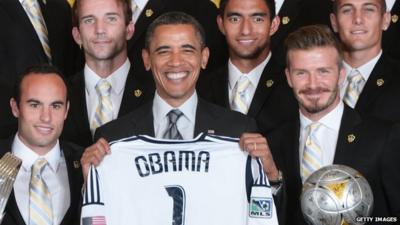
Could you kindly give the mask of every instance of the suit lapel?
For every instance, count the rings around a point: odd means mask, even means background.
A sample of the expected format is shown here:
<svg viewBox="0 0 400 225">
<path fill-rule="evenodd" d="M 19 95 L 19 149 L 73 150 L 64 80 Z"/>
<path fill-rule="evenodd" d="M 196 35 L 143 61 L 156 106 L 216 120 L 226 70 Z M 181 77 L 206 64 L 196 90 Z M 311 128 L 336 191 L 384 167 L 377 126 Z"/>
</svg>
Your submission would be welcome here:
<svg viewBox="0 0 400 225">
<path fill-rule="evenodd" d="M 153 101 L 151 101 L 139 108 L 141 109 L 135 112 L 137 112 L 132 118 L 132 122 L 131 126 L 135 127 L 136 129 L 134 134 L 136 135 L 140 134 L 141 135 L 148 135 L 154 137 L 155 137 L 154 124 L 154 122 L 152 110 Z"/>
<path fill-rule="evenodd" d="M 125 85 L 124 91 L 120 107 L 118 114 L 118 118 L 124 115 L 138 107 L 144 101 L 145 97 L 152 94 L 149 85 L 145 81 L 145 77 L 141 77 L 136 75 L 134 75 L 134 71 L 133 66 L 131 66 L 129 72 Z"/>
<path fill-rule="evenodd" d="M 149 0 L 144 9 L 143 10 L 135 23 L 135 31 L 131 41 L 128 42 L 128 49 L 131 49 L 132 47 L 142 35 L 144 35 L 147 28 L 153 20 L 163 13 L 163 9 L 168 1 L 158 0 Z"/>
<path fill-rule="evenodd" d="M 229 109 L 230 108 L 229 97 L 228 79 L 229 75 L 228 66 L 226 63 L 217 73 L 213 74 L 215 77 L 212 83 L 212 86 L 213 96 L 216 104 L 224 107 Z"/>
<path fill-rule="evenodd" d="M 370 76 L 367 81 L 357 102 L 356 107 L 357 111 L 362 112 L 368 111 L 367 108 L 382 92 L 385 88 L 391 82 L 393 75 L 390 70 L 390 66 L 386 66 L 385 63 L 386 59 L 384 55 L 382 55 L 376 64 L 372 71 Z M 380 81 L 384 81 L 382 85 L 378 85 Z"/>
<path fill-rule="evenodd" d="M 72 85 L 70 87 L 71 91 L 69 93 L 71 94 L 70 98 L 71 100 L 71 104 L 75 104 L 69 108 L 71 108 L 70 113 L 74 122 L 78 128 L 76 132 L 81 133 L 81 139 L 91 140 L 92 138 L 90 127 L 90 123 L 88 119 L 87 107 L 86 103 L 85 84 L 83 71 L 79 72 L 81 73 L 76 74 L 74 78 L 71 82 Z"/>
<path fill-rule="evenodd" d="M 354 127 L 361 122 L 361 117 L 352 109 L 345 105 L 345 106 L 340 126 L 337 143 L 334 159 L 334 164 L 349 164 L 347 163 L 350 159 L 349 154 L 354 147 L 355 143 L 352 141 L 357 141 L 357 133 L 355 133 Z"/>
<path fill-rule="evenodd" d="M 4 0 L 0 1 L 0 6 L 2 6 L 5 10 L 5 12 L 8 12 L 10 18 L 17 23 L 21 24 L 21 25 L 26 28 L 20 30 L 26 33 L 20 34 L 31 38 L 32 44 L 32 48 L 36 51 L 37 55 L 42 56 L 42 58 L 46 58 L 45 54 L 40 41 L 32 24 L 31 23 L 29 18 L 24 9 L 18 0 Z"/>
<path fill-rule="evenodd" d="M 256 117 L 259 112 L 267 99 L 270 95 L 275 87 L 279 83 L 282 78 L 282 70 L 280 70 L 277 62 L 275 61 L 273 57 L 272 57 L 265 67 L 263 71 L 257 86 L 254 96 L 250 105 L 249 110 L 247 114 L 248 115 L 252 117 Z"/>
<path fill-rule="evenodd" d="M 207 134 L 220 133 L 219 130 L 218 131 L 216 127 L 213 127 L 214 121 L 218 120 L 219 116 L 212 112 L 205 104 L 206 104 L 203 100 L 199 98 L 197 107 L 196 111 L 196 115 L 194 133 L 194 137 L 195 137 L 202 132 Z"/>
<path fill-rule="evenodd" d="M 276 33 L 272 36 L 272 40 L 276 39 L 278 40 L 282 40 L 292 29 L 291 30 L 292 25 L 296 19 L 295 19 L 299 13 L 301 11 L 298 9 L 302 8 L 300 6 L 301 0 L 285 0 L 278 14 L 281 20 L 280 25 Z"/>
</svg>

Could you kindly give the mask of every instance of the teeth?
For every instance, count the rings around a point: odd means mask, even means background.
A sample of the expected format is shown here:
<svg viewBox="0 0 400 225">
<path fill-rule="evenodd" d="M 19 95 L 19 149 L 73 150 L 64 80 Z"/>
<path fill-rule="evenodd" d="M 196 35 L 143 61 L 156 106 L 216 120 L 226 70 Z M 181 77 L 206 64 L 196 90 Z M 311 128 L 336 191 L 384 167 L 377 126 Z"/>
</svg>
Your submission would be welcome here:
<svg viewBox="0 0 400 225">
<path fill-rule="evenodd" d="M 172 80 L 176 80 L 184 78 L 187 74 L 186 72 L 179 72 L 175 73 L 167 73 L 167 78 Z"/>
<path fill-rule="evenodd" d="M 39 132 L 44 133 L 50 133 L 52 129 L 47 127 L 36 127 Z"/>
<path fill-rule="evenodd" d="M 253 42 L 253 40 L 239 40 L 240 44 L 241 43 L 247 44 Z"/>
<path fill-rule="evenodd" d="M 364 31 L 353 31 L 350 33 L 355 34 L 362 34 L 366 32 Z"/>
</svg>

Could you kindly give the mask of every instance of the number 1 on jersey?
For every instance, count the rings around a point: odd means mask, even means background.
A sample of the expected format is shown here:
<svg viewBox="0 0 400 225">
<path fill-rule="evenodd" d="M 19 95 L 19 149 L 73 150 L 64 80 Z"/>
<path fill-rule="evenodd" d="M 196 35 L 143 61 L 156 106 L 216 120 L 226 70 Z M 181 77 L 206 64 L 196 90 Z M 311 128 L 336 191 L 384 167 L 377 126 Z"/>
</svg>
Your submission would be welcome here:
<svg viewBox="0 0 400 225">
<path fill-rule="evenodd" d="M 185 192 L 184 188 L 178 185 L 173 185 L 175 186 L 166 186 L 165 188 L 168 194 L 173 200 L 173 212 L 172 225 L 184 225 L 185 217 L 185 205 L 186 199 Z"/>
</svg>

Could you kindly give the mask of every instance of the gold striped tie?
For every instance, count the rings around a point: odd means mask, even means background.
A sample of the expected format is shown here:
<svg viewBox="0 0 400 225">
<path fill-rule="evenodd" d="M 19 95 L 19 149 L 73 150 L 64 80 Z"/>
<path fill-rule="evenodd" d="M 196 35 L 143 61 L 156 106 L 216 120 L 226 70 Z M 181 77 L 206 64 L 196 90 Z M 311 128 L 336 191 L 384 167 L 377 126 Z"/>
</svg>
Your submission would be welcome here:
<svg viewBox="0 0 400 225">
<path fill-rule="evenodd" d="M 44 51 L 47 57 L 50 64 L 52 63 L 51 49 L 50 49 L 48 37 L 48 31 L 39 5 L 38 0 L 24 0 L 23 4 L 25 9 L 32 24 L 37 34 L 42 45 Z"/>
<path fill-rule="evenodd" d="M 33 164 L 32 169 L 30 185 L 30 189 L 29 196 L 30 194 L 29 217 L 29 225 L 53 225 L 53 214 L 51 200 L 51 195 L 45 182 L 42 177 L 42 172 L 47 164 L 47 162 L 44 158 L 40 158 Z"/>
<path fill-rule="evenodd" d="M 322 151 L 317 140 L 316 135 L 317 130 L 320 128 L 321 124 L 319 123 L 313 123 L 308 126 L 307 127 L 308 133 L 303 152 L 301 164 L 301 175 L 303 182 L 304 182 L 307 177 L 312 173 L 317 170 L 322 166 Z"/>
<path fill-rule="evenodd" d="M 99 96 L 99 103 L 95 113 L 94 119 L 91 126 L 93 134 L 97 127 L 98 127 L 112 120 L 113 118 L 113 108 L 111 98 L 111 85 L 107 80 L 103 79 L 101 79 L 96 85 L 95 90 L 96 88 L 97 93 Z"/>
<path fill-rule="evenodd" d="M 358 70 L 353 70 L 351 74 L 348 77 L 349 84 L 348 84 L 343 100 L 346 104 L 352 108 L 355 108 L 355 106 L 358 100 L 359 96 L 360 95 L 364 85 L 364 79 L 361 74 Z"/>
<path fill-rule="evenodd" d="M 250 81 L 247 76 L 243 75 L 242 75 L 237 82 L 235 87 L 236 87 L 235 93 L 233 99 L 231 106 L 231 109 L 242 113 L 245 114 L 247 114 L 248 110 L 248 103 L 246 97 L 246 91 L 250 84 Z"/>
</svg>

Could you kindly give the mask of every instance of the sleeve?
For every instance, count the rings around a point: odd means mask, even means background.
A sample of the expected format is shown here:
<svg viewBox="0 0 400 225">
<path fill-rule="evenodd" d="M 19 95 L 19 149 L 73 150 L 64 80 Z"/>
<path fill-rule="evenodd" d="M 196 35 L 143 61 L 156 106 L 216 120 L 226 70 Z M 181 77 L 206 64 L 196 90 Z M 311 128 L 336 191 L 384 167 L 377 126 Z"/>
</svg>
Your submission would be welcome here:
<svg viewBox="0 0 400 225">
<path fill-rule="evenodd" d="M 86 186 L 86 190 L 84 194 L 82 207 L 81 218 L 81 225 L 106 225 L 106 213 L 103 196 L 101 184 L 99 174 L 96 168 L 92 165 L 89 170 L 87 183 Z"/>
<path fill-rule="evenodd" d="M 276 209 L 274 201 L 272 194 L 271 187 L 268 182 L 266 175 L 264 172 L 262 162 L 257 158 L 253 158 L 251 164 L 252 173 L 253 177 L 253 183 L 251 189 L 249 206 L 248 219 L 248 225 L 263 225 L 267 224 L 272 225 L 278 225 L 278 221 Z"/>
</svg>

